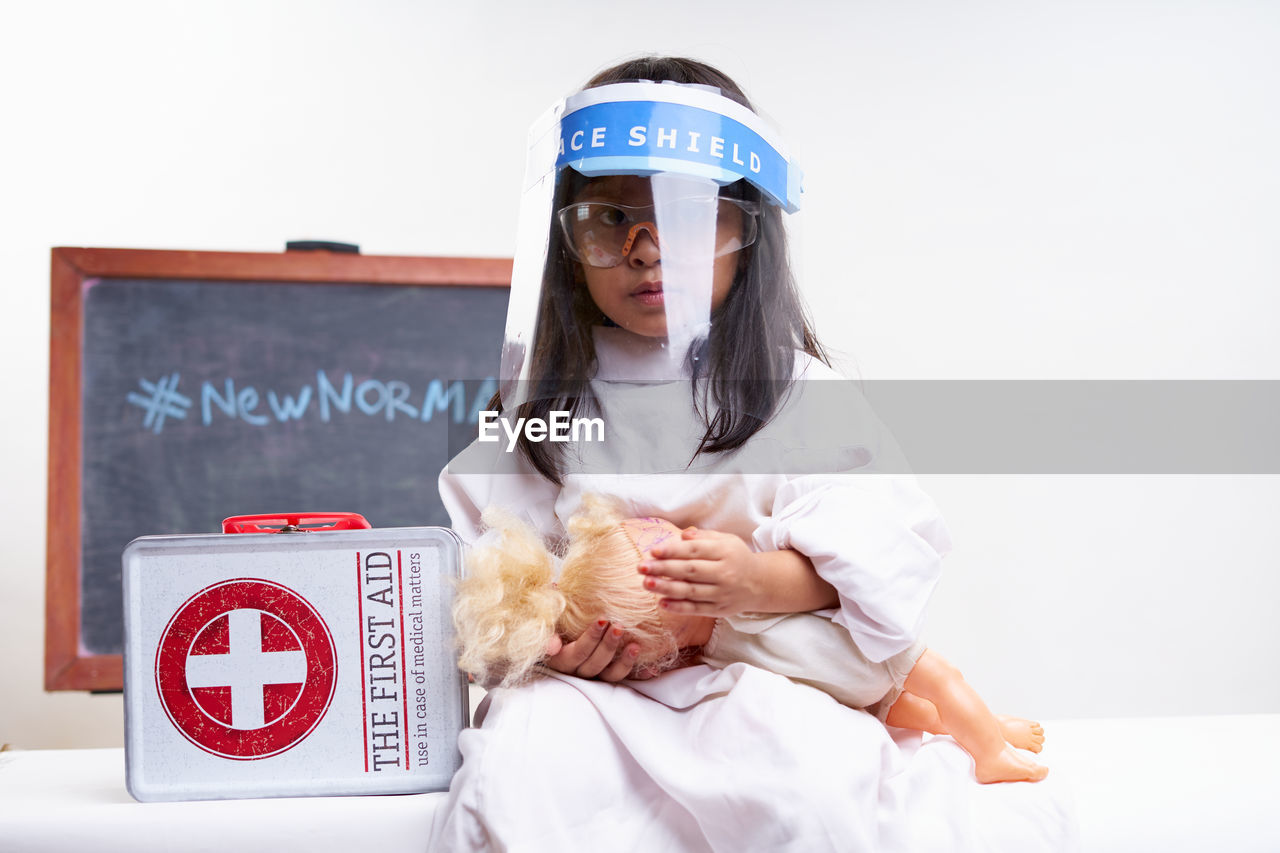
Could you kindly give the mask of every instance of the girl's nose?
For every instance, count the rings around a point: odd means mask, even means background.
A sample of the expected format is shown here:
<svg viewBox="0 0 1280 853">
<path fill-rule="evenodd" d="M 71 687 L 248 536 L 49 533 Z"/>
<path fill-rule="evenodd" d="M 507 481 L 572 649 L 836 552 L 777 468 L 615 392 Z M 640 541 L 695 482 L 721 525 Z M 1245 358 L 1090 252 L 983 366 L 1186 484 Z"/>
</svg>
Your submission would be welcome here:
<svg viewBox="0 0 1280 853">
<path fill-rule="evenodd" d="M 630 265 L 649 265 L 660 260 L 660 251 L 656 223 L 649 221 L 636 223 L 629 231 L 627 238 L 622 248 L 622 253 Z"/>
</svg>

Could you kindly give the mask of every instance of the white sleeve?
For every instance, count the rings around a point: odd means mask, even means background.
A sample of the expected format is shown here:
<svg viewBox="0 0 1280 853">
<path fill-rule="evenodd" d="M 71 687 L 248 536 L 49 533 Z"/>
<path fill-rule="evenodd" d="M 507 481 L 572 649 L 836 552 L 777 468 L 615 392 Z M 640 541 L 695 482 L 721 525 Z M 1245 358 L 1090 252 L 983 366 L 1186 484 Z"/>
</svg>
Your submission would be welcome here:
<svg viewBox="0 0 1280 853">
<path fill-rule="evenodd" d="M 517 453 L 504 451 L 497 445 L 474 442 L 453 459 L 440 473 L 438 484 L 441 500 L 450 517 L 453 530 L 469 545 L 480 536 L 482 511 L 492 505 L 499 505 L 534 525 L 546 538 L 563 536 L 555 510 L 555 503 L 561 488 L 540 475 Z"/>
<path fill-rule="evenodd" d="M 861 651 L 872 661 L 880 662 L 909 647 L 920 636 L 926 607 L 940 575 L 942 558 L 950 548 L 950 537 L 934 503 L 907 477 L 868 474 L 810 475 L 791 480 L 776 492 L 771 516 L 754 532 L 754 544 L 759 551 L 792 548 L 810 558 L 820 576 L 839 592 L 840 606 L 832 620 L 846 628 Z"/>
<path fill-rule="evenodd" d="M 950 537 L 932 500 L 919 489 L 899 446 L 854 382 L 844 380 L 824 364 L 801 357 L 788 408 L 771 428 L 787 448 L 785 481 L 773 494 L 769 515 L 756 529 L 752 539 L 757 550 L 795 549 L 809 558 L 822 578 L 837 588 L 841 605 L 832 620 L 846 628 L 863 654 L 876 663 L 903 651 L 919 638 L 927 605 L 939 577 L 942 558 L 950 548 Z"/>
</svg>

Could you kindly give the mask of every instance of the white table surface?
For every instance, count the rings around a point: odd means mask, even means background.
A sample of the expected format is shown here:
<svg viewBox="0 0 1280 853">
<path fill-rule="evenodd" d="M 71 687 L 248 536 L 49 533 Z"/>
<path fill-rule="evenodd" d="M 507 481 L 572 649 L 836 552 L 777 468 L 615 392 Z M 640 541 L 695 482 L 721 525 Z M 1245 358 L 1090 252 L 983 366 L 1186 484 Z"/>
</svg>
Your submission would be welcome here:
<svg viewBox="0 0 1280 853">
<path fill-rule="evenodd" d="M 1280 850 L 1280 715 L 1046 721 L 1047 745 L 1040 759 L 1050 766 L 1055 783 L 1068 785 L 1074 797 L 1082 852 L 1089 853 L 1128 853 L 1230 850 L 1234 853 L 1275 853 Z M 446 794 L 241 800 L 137 804 L 125 790 L 123 749 L 0 752 L 0 852 L 17 853 L 44 851 L 234 851 L 248 853 L 297 849 L 311 852 L 374 849 L 384 853 L 424 850 L 434 815 Z"/>
</svg>

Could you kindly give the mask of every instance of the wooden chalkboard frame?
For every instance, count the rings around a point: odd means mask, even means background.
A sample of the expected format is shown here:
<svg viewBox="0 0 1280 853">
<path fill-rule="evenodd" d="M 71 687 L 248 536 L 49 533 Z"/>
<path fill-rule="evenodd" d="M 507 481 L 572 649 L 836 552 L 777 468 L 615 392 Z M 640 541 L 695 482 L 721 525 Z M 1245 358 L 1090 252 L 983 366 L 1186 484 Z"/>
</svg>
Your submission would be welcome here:
<svg viewBox="0 0 1280 853">
<path fill-rule="evenodd" d="M 439 257 L 374 256 L 318 251 L 265 253 L 117 249 L 57 247 L 51 251 L 51 303 L 46 592 L 45 690 L 122 690 L 123 668 L 121 655 L 87 653 L 80 639 L 80 600 L 82 473 L 82 422 L 83 282 L 91 278 L 181 279 L 286 283 L 400 285 L 469 285 L 509 288 L 512 268 L 510 259 Z"/>
</svg>

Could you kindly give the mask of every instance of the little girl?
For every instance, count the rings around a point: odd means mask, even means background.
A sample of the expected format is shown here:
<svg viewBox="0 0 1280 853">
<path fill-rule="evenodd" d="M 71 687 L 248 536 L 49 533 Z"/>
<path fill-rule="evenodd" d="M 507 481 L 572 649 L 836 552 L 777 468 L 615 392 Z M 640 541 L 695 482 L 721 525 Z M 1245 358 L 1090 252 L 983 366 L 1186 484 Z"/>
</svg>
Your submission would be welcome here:
<svg viewBox="0 0 1280 853">
<path fill-rule="evenodd" d="M 483 532 L 482 510 L 500 507 L 528 522 L 542 541 L 557 549 L 587 493 L 608 493 L 627 517 L 657 517 L 700 533 L 662 544 L 661 559 L 646 560 L 652 587 L 666 612 L 714 617 L 834 610 L 831 620 L 869 661 L 886 661 L 916 644 L 949 538 L 935 507 L 915 486 L 854 387 L 833 373 L 805 315 L 789 266 L 783 215 L 799 206 L 801 177 L 775 132 L 757 116 L 738 86 L 718 70 L 690 59 L 636 59 L 606 70 L 544 116 L 531 132 L 499 392 L 491 404 L 519 440 L 514 453 L 502 442 L 478 440 L 453 459 L 440 478 L 440 495 L 459 537 L 472 544 Z M 807 850 L 838 838 L 837 849 L 885 849 L 886 839 L 910 828 L 891 808 L 894 747 L 883 729 L 814 702 L 812 692 L 759 670 L 701 678 L 684 668 L 625 689 L 597 683 L 625 679 L 635 671 L 642 647 L 601 609 L 538 653 L 555 676 L 516 690 L 494 690 L 483 727 L 460 740 L 465 760 L 437 835 L 458 845 L 527 845 L 534 836 L 548 849 L 638 845 L 647 849 L 778 849 L 808 838 Z M 553 425 L 582 419 L 604 425 L 557 442 Z M 732 746 L 746 730 L 757 740 L 752 750 Z M 721 722 L 714 726 L 686 725 L 705 714 Z"/>
<path fill-rule="evenodd" d="M 732 536 L 672 544 L 670 558 L 702 561 L 698 597 L 661 592 L 672 610 L 710 615 L 805 612 L 841 604 L 840 622 L 869 657 L 882 661 L 915 640 L 949 540 L 932 504 L 908 479 L 876 476 L 906 470 L 851 385 L 833 373 L 807 320 L 789 264 L 783 213 L 798 205 L 800 177 L 774 132 L 752 112 L 738 86 L 713 68 L 691 60 L 655 58 L 625 63 L 596 76 L 584 91 L 549 113 L 533 130 L 503 355 L 502 388 L 490 405 L 514 425 L 591 418 L 603 424 L 604 441 L 559 442 L 521 430 L 514 454 L 502 444 L 477 441 L 452 460 L 440 477 L 440 494 L 456 531 L 468 542 L 478 535 L 481 509 L 493 505 L 517 509 L 550 541 L 563 537 L 566 520 L 588 490 L 619 498 L 630 515 L 659 517 Z M 615 630 L 600 629 L 565 644 L 547 663 L 563 672 L 617 681 L 631 672 L 634 653 Z M 753 550 L 725 543 L 751 541 Z"/>
<path fill-rule="evenodd" d="M 1039 725 L 1026 719 L 993 716 L 976 692 L 941 656 L 919 643 L 881 663 L 868 662 L 838 625 L 817 614 L 715 618 L 672 613 L 659 607 L 657 597 L 642 584 L 652 582 L 636 570 L 660 544 L 681 537 L 681 530 L 661 519 L 623 519 L 602 498 L 588 495 L 581 510 L 568 522 L 569 545 L 557 575 L 555 559 L 534 530 L 503 511 L 487 511 L 483 517 L 490 532 L 468 551 L 466 577 L 461 581 L 452 611 L 460 649 L 459 666 L 486 684 L 517 685 L 528 679 L 545 657 L 551 636 L 579 636 L 599 614 L 625 629 L 639 647 L 635 671 L 659 672 L 699 660 L 720 668 L 736 661 L 758 666 L 815 687 L 850 707 L 867 709 L 889 725 L 954 736 L 974 760 L 979 782 L 1040 781 L 1048 770 L 1009 748 L 1013 746 L 1040 752 L 1044 737 Z"/>
</svg>

